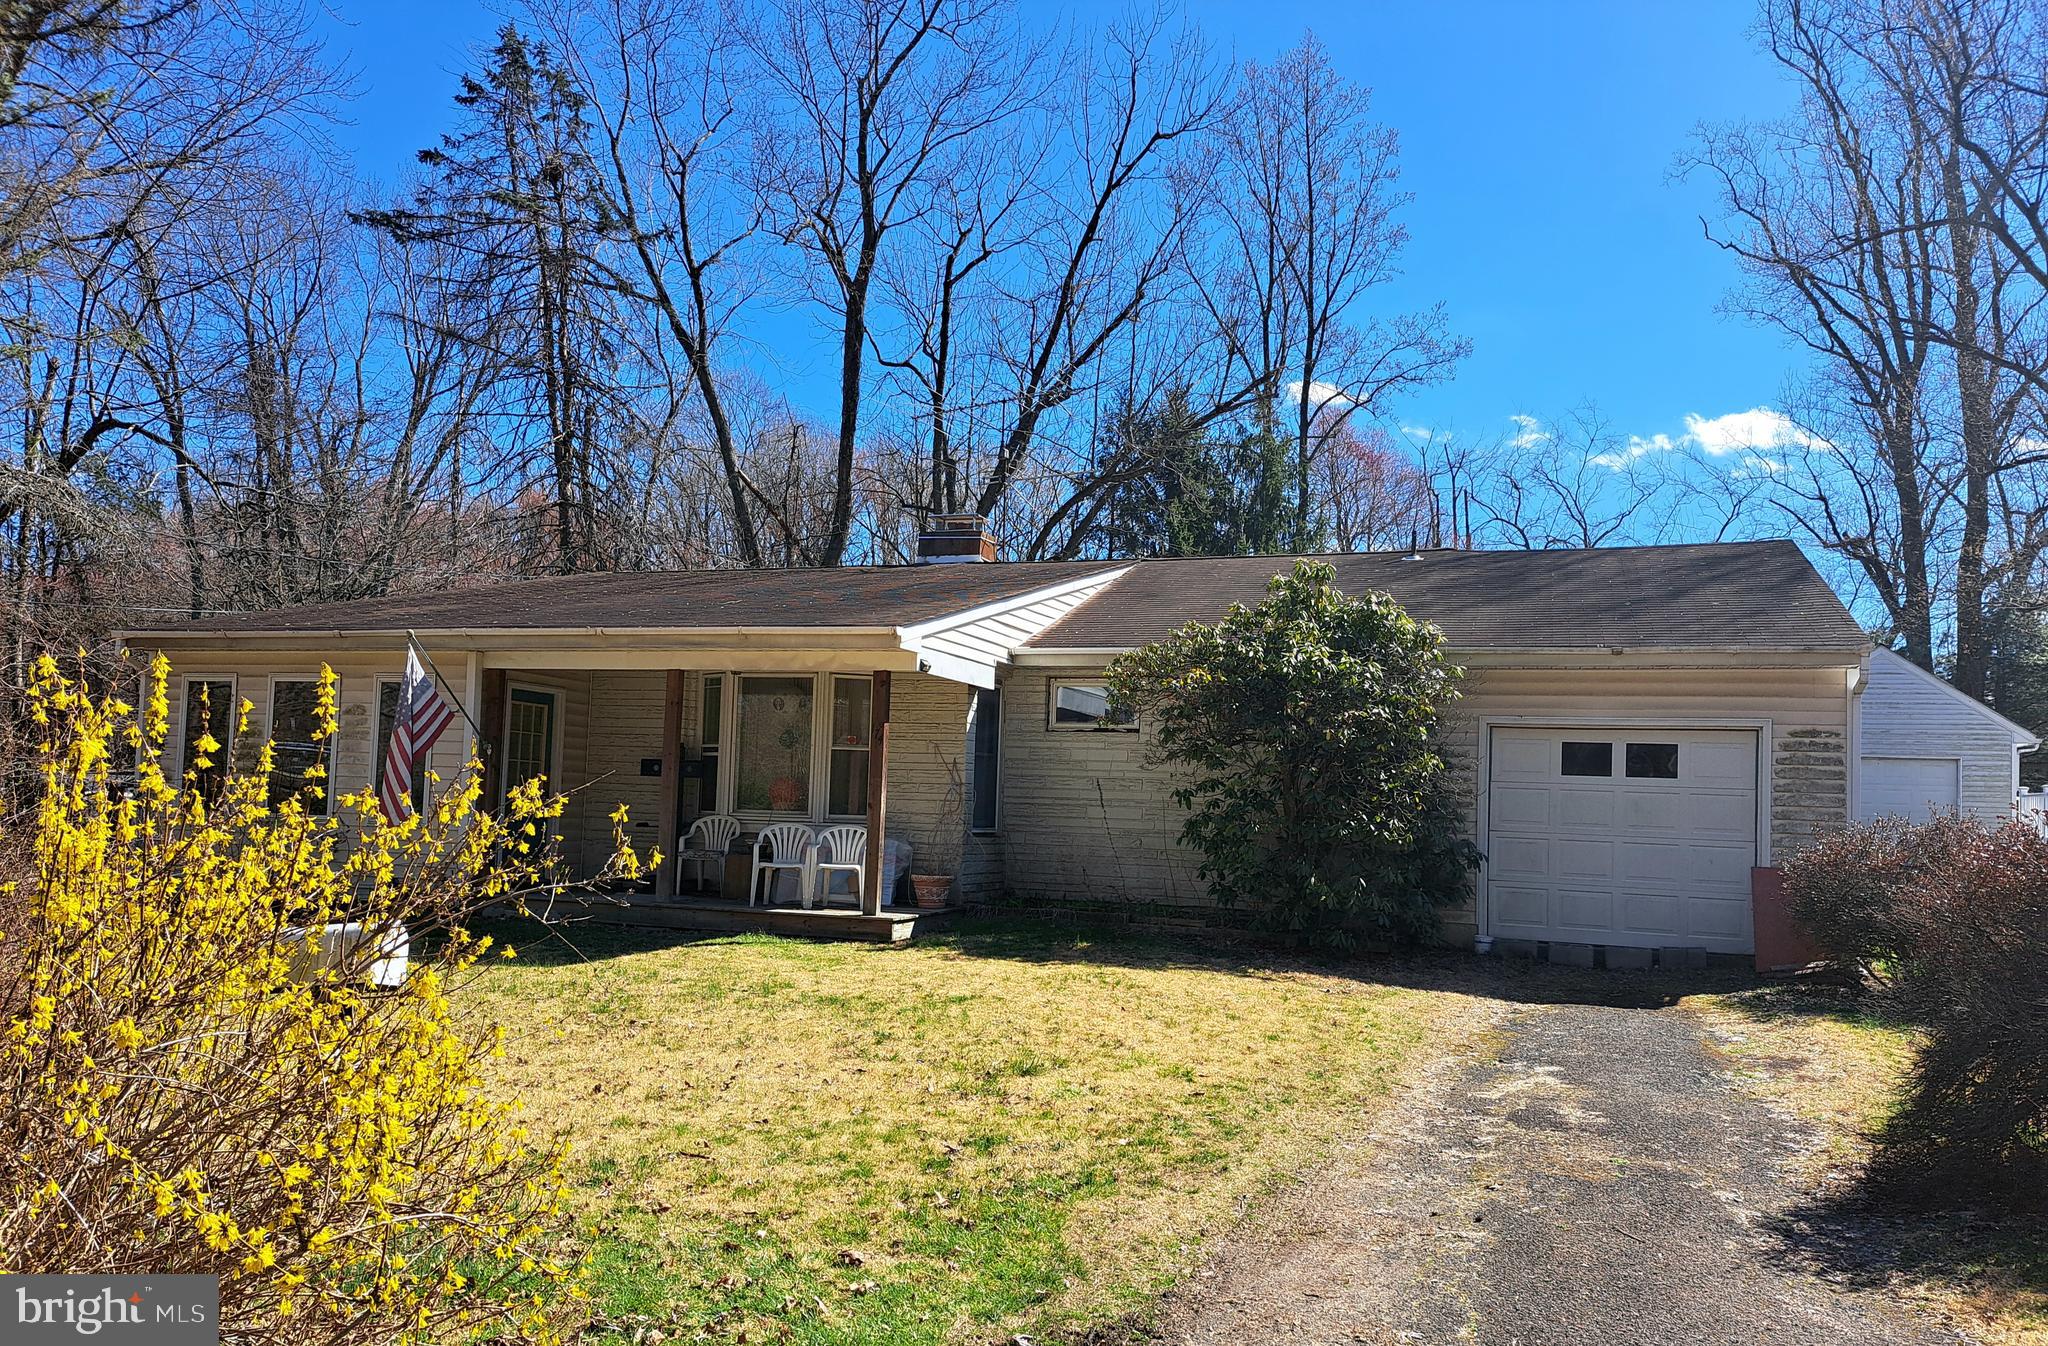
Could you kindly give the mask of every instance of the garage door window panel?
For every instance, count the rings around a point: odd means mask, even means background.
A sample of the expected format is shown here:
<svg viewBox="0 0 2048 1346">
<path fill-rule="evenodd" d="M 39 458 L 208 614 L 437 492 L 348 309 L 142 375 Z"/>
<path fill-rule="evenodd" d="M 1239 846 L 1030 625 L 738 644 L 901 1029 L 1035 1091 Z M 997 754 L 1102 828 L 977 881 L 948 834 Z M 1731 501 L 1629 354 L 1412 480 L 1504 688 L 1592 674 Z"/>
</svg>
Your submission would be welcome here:
<svg viewBox="0 0 2048 1346">
<path fill-rule="evenodd" d="M 1640 742 L 1628 742 L 1625 749 L 1625 775 L 1633 779 L 1655 779 L 1676 780 L 1680 777 L 1679 748 L 1678 743 Z"/>
<path fill-rule="evenodd" d="M 1613 743 L 1607 742 L 1565 740 L 1562 744 L 1560 774 L 1570 777 L 1592 777 L 1611 778 L 1613 774 Z"/>
</svg>

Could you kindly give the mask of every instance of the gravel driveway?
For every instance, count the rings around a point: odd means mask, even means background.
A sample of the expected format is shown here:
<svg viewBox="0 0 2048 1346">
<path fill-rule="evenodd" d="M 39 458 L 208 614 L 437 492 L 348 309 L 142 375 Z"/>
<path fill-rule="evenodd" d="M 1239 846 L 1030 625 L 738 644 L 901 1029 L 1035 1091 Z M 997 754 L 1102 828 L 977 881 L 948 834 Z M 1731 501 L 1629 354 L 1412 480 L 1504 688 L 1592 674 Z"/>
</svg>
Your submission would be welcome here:
<svg viewBox="0 0 2048 1346">
<path fill-rule="evenodd" d="M 1587 1346 L 1592 1343 L 1925 1346 L 1959 1341 L 1878 1292 L 1824 1278 L 1789 1246 L 1774 1218 L 1797 1198 L 1788 1169 L 1815 1141 L 1810 1130 L 1733 1087 L 1702 1039 L 1703 1025 L 1680 1009 L 1581 1004 L 1522 1005 L 1506 1008 L 1484 1059 L 1448 1062 L 1387 1111 L 1373 1135 L 1237 1235 L 1167 1312 L 1162 1340 L 1209 1344 L 1399 1342 Z"/>
</svg>

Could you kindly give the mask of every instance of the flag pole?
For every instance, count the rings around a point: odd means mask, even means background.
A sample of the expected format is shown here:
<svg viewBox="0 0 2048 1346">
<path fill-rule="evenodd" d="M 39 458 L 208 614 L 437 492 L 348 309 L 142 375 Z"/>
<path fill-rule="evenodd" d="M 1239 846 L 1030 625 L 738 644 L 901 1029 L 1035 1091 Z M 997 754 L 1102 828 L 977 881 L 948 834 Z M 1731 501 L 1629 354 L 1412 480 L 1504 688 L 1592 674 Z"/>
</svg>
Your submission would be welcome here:
<svg viewBox="0 0 2048 1346">
<path fill-rule="evenodd" d="M 408 648 L 419 654 L 432 674 L 474 732 L 480 751 L 489 752 L 491 745 L 487 742 L 482 729 L 460 697 L 439 671 L 432 658 L 419 641 L 414 630 L 407 628 Z"/>
</svg>

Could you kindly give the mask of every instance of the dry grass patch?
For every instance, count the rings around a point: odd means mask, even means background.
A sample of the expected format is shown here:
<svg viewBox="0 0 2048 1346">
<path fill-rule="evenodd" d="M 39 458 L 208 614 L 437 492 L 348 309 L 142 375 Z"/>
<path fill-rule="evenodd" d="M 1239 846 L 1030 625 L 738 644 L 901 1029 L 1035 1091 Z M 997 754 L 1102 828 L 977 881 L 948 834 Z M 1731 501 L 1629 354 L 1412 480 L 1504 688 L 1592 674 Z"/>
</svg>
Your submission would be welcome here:
<svg viewBox="0 0 2048 1346">
<path fill-rule="evenodd" d="M 1869 1154 L 1869 1137 L 1892 1111 L 1916 1049 L 1916 1035 L 1910 1028 L 1874 1018 L 1834 991 L 1780 985 L 1685 998 L 1683 1005 L 1706 1018 L 1716 1031 L 1715 1045 L 1729 1062 L 1738 1081 L 1820 1127 L 1825 1142 L 1815 1161 L 1826 1170 L 1858 1163 Z"/>
<path fill-rule="evenodd" d="M 1871 1151 L 1871 1139 L 1899 1103 L 1919 1043 L 1916 1029 L 1871 1016 L 1853 998 L 1827 988 L 1779 984 L 1730 994 L 1691 996 L 1682 1003 L 1708 1020 L 1740 1083 L 1820 1127 L 1825 1142 L 1810 1176 L 1828 1201 L 1852 1193 L 1858 1170 Z M 1901 1269 L 1920 1283 L 1909 1288 L 1986 1346 L 2048 1346 L 2048 1237 L 2020 1222 L 1929 1215 L 1886 1221 L 1899 1250 Z"/>
<path fill-rule="evenodd" d="M 568 1128 L 580 1159 L 585 1208 L 601 1229 L 594 1245 L 600 1305 L 614 1320 L 745 1341 L 938 1341 L 1077 1329 L 1138 1311 L 1196 1260 L 1198 1245 L 1262 1191 L 1351 1131 L 1409 1062 L 1460 1032 L 1465 998 L 1252 955 L 1247 961 L 1162 943 L 1082 941 L 1047 931 L 996 927 L 894 949 L 752 937 L 700 939 L 578 930 L 569 949 L 545 942 L 488 976 L 481 1006 L 510 1025 L 504 1079 L 538 1117 Z"/>
</svg>

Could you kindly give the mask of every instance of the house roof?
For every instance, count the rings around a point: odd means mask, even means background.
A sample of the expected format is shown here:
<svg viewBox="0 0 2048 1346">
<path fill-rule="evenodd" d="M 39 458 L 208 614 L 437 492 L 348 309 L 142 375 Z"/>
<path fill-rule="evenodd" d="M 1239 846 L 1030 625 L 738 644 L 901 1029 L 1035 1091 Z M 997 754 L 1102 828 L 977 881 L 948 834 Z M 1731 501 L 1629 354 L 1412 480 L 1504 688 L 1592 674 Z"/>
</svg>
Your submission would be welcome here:
<svg viewBox="0 0 2048 1346">
<path fill-rule="evenodd" d="M 1774 649 L 1863 651 L 1869 639 L 1794 542 L 1774 541 L 1552 551 L 1428 551 L 1336 554 L 1319 557 L 1334 567 L 1339 587 L 1350 592 L 1380 591 L 1390 594 L 1415 616 L 1438 625 L 1456 650 L 1549 650 L 1605 648 L 1738 651 Z M 1030 650 L 1102 650 L 1128 648 L 1159 638 L 1190 620 L 1215 620 L 1232 602 L 1255 603 L 1272 576 L 1289 565 L 1292 558 L 1246 557 L 1143 561 L 1028 642 Z"/>
<path fill-rule="evenodd" d="M 793 569 L 597 573 L 517 581 L 487 587 L 221 615 L 161 625 L 133 633 L 165 636 L 483 630 L 531 631 L 599 628 L 617 630 L 892 628 L 917 625 L 1127 565 L 1122 562 L 1042 562 Z"/>
<path fill-rule="evenodd" d="M 1144 644 L 1192 620 L 1215 620 L 1232 602 L 1254 602 L 1295 558 L 1266 556 L 1107 561 L 591 574 L 520 581 L 484 588 L 208 617 L 129 633 L 133 637 L 318 635 L 322 633 L 540 631 L 910 630 L 922 638 L 931 624 L 953 625 L 988 609 L 1063 594 L 1030 629 L 1016 629 L 1004 643 L 1014 650 L 1117 650 Z M 1388 592 L 1418 617 L 1438 624 L 1456 649 L 1837 650 L 1861 654 L 1869 640 L 1794 543 L 1765 542 L 1561 551 L 1430 551 L 1326 555 L 1342 589 Z"/>
</svg>

